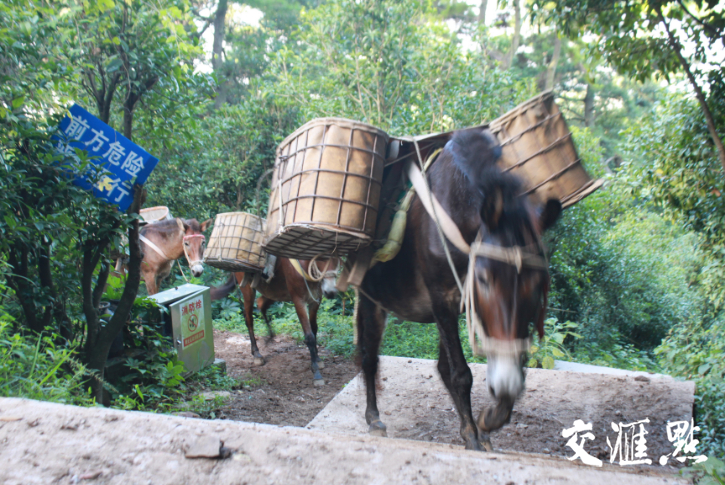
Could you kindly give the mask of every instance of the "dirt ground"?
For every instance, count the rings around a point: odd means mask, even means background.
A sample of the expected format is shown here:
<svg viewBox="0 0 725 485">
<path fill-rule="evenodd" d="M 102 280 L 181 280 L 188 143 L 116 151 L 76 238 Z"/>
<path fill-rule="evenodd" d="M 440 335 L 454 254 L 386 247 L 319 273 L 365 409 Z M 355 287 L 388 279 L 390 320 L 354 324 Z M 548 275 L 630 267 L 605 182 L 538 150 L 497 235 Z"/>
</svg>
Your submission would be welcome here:
<svg viewBox="0 0 725 485">
<path fill-rule="evenodd" d="M 526 392 L 516 405 L 509 425 L 490 435 L 495 449 L 570 457 L 572 453 L 561 435 L 562 430 L 572 426 L 575 419 L 593 423 L 596 439 L 587 443 L 586 448 L 593 455 L 607 462 L 610 454 L 605 438 L 616 439 L 610 423 L 628 423 L 648 418 L 650 423 L 646 424 L 648 456 L 656 467 L 659 456 L 673 451 L 666 434 L 666 421 L 691 420 L 694 385 L 690 382 L 681 382 L 668 378 L 615 376 L 535 369 L 528 369 Z M 365 406 L 364 387 L 360 378 L 353 379 L 358 370 L 353 361 L 319 349 L 326 366 L 322 371 L 326 384 L 321 387 L 314 386 L 309 364 L 309 353 L 305 345 L 299 346 L 289 337 L 279 336 L 268 345 L 258 338 L 260 349 L 266 360 L 265 365 L 254 367 L 248 336 L 239 333 L 215 331 L 216 356 L 226 361 L 228 374 L 251 383 L 242 390 L 233 392 L 231 402 L 218 411 L 217 417 L 224 419 L 302 427 L 310 424 L 311 428 L 329 432 L 363 436 L 368 434 L 363 415 Z M 438 375 L 433 361 L 381 356 L 379 404 L 389 437 L 458 445 L 464 444 L 459 434 L 459 419 L 452 402 Z M 474 412 L 494 404 L 485 386 L 485 365 L 471 364 L 475 382 L 472 397 Z M 332 400 L 345 387 L 345 391 Z"/>
<path fill-rule="evenodd" d="M 217 412 L 218 418 L 252 422 L 303 427 L 313 419 L 327 404 L 358 372 L 352 359 L 335 356 L 323 348 L 318 349 L 326 367 L 321 372 L 325 381 L 325 386 L 315 386 L 310 368 L 310 356 L 306 345 L 298 346 L 289 336 L 278 336 L 268 346 L 261 337 L 257 339 L 261 354 L 265 357 L 266 363 L 262 366 L 254 367 L 248 335 L 231 332 L 215 330 L 214 335 L 216 357 L 226 360 L 228 375 L 251 383 L 247 388 L 232 393 L 232 401 Z"/>
<path fill-rule="evenodd" d="M 586 442 L 585 448 L 591 455 L 608 462 L 610 455 L 607 437 L 614 446 L 618 435 L 612 430 L 611 423 L 630 423 L 646 419 L 646 454 L 653 461 L 647 468 L 659 468 L 659 456 L 673 452 L 673 445 L 668 441 L 666 431 L 667 421 L 691 420 L 695 384 L 669 378 L 617 376 L 537 369 L 527 369 L 525 394 L 516 402 L 510 424 L 491 434 L 493 449 L 571 457 L 573 451 L 565 445 L 568 440 L 562 437 L 562 431 L 573 426 L 575 420 L 580 419 L 593 425 L 594 440 Z M 439 377 L 433 361 L 392 357 L 381 357 L 378 400 L 382 421 L 387 424 L 389 437 L 463 445 L 459 430 L 459 419 L 452 400 Z M 310 425 L 312 429 L 360 436 L 368 430 L 363 417 L 365 405 L 365 386 L 360 378 L 355 378 Z M 475 416 L 480 409 L 495 405 L 485 386 L 486 364 L 470 364 L 474 379 L 472 402 Z M 675 460 L 669 459 L 669 465 L 680 465 Z"/>
</svg>

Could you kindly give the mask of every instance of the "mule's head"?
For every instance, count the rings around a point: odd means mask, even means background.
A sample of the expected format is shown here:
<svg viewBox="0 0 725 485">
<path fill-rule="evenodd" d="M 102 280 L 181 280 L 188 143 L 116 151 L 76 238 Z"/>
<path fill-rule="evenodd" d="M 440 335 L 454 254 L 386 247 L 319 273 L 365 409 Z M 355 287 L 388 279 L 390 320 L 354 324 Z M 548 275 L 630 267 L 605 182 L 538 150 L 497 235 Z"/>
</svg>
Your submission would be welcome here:
<svg viewBox="0 0 725 485">
<path fill-rule="evenodd" d="M 481 242 L 475 264 L 474 291 L 474 304 L 485 334 L 484 348 L 488 357 L 487 382 L 490 393 L 499 400 L 512 403 L 524 391 L 524 378 L 523 369 L 529 342 L 530 325 L 534 324 L 542 338 L 549 281 L 548 266 L 541 241 L 541 234 L 553 224 L 561 213 L 561 205 L 558 200 L 550 200 L 539 210 L 535 210 L 520 193 L 520 186 L 516 179 L 503 173 L 492 174 L 486 187 L 480 213 L 483 224 L 479 236 Z"/>
<path fill-rule="evenodd" d="M 211 218 L 200 224 L 196 219 L 185 219 L 181 221 L 183 233 L 183 245 L 184 253 L 187 259 L 188 264 L 193 276 L 198 277 L 203 273 L 203 258 L 205 238 L 203 233 L 211 223 Z"/>
<path fill-rule="evenodd" d="M 321 289 L 325 297 L 329 299 L 334 298 L 337 293 L 336 282 L 338 271 L 341 265 L 341 260 L 337 257 L 331 257 L 317 261 L 317 266 L 323 275 L 323 279 L 321 281 Z"/>
</svg>

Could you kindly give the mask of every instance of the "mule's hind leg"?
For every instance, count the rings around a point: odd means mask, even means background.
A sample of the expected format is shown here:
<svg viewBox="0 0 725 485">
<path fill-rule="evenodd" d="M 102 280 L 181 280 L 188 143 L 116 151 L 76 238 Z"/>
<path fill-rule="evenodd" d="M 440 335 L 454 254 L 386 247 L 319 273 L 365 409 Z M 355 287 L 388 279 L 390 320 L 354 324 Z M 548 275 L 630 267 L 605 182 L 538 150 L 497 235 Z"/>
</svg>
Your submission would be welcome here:
<svg viewBox="0 0 725 485">
<path fill-rule="evenodd" d="M 448 347 L 444 343 L 444 337 L 441 332 L 439 343 L 439 357 L 437 365 L 440 376 L 453 399 L 461 421 L 461 435 L 469 449 L 480 449 L 473 444 L 479 441 L 486 451 L 492 451 L 492 447 L 487 433 L 481 433 L 476 436 L 476 425 L 471 423 L 473 419 L 470 398 L 470 390 L 472 386 L 472 374 L 470 380 L 471 384 L 466 384 L 467 379 L 464 375 L 457 378 L 457 384 L 454 386 L 454 374 L 450 365 L 449 352 L 445 349 Z M 469 376 L 470 374 L 470 368 L 466 365 Z"/>
<path fill-rule="evenodd" d="M 239 289 L 242 294 L 244 302 L 244 316 L 250 339 L 251 349 L 253 357 L 253 366 L 262 366 L 265 362 L 258 348 L 254 331 L 253 313 L 254 299 L 256 291 L 250 286 L 245 286 L 245 287 Z"/>
<path fill-rule="evenodd" d="M 311 329 L 316 339 L 318 331 L 317 316 L 320 304 L 314 301 L 308 304 L 309 316 Z M 320 359 L 318 353 L 318 358 L 317 362 L 319 370 L 323 370 L 325 367 L 324 362 Z"/>
<path fill-rule="evenodd" d="M 318 363 L 319 359 L 317 351 L 317 344 L 315 335 L 312 330 L 303 299 L 293 295 L 293 302 L 304 333 L 304 340 L 309 350 L 311 359 L 311 369 L 313 373 L 314 385 L 319 386 L 324 385 L 325 383 L 320 373 Z"/>
<path fill-rule="evenodd" d="M 358 332 L 358 350 L 360 355 L 362 368 L 365 377 L 367 399 L 365 415 L 366 422 L 369 426 L 369 433 L 378 436 L 387 436 L 386 427 L 381 420 L 377 405 L 376 386 L 376 378 L 378 370 L 378 355 L 386 314 L 367 298 L 360 294 L 358 298 L 357 328 Z"/>
<path fill-rule="evenodd" d="M 268 337 L 265 341 L 269 342 L 273 341 L 275 337 L 275 334 L 272 326 L 267 314 L 268 310 L 274 302 L 274 301 L 267 298 L 261 295 L 257 300 L 257 305 L 263 317 L 268 330 Z"/>
</svg>

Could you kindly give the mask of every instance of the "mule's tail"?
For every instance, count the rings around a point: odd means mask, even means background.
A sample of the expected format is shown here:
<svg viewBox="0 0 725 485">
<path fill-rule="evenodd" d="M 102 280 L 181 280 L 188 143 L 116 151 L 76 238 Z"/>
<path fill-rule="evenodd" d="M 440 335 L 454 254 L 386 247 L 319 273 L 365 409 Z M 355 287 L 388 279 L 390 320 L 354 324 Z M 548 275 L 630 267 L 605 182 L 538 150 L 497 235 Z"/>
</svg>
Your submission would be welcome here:
<svg viewBox="0 0 725 485">
<path fill-rule="evenodd" d="M 219 287 L 210 287 L 210 295 L 211 301 L 219 300 L 227 296 L 234 290 L 236 286 L 236 281 L 234 273 L 230 273 L 227 282 Z"/>
</svg>

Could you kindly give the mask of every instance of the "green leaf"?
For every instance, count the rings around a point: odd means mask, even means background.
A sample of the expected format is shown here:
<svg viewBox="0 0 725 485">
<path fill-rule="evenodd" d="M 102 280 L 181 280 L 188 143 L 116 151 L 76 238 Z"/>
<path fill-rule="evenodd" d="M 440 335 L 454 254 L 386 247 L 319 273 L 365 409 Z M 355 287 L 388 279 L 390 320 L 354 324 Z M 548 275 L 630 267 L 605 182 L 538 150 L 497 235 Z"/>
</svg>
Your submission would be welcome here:
<svg viewBox="0 0 725 485">
<path fill-rule="evenodd" d="M 12 100 L 12 107 L 14 110 L 20 108 L 24 103 L 24 96 L 22 96 Z"/>
<path fill-rule="evenodd" d="M 542 367 L 545 369 L 554 369 L 555 363 L 554 359 L 550 356 L 546 356 L 542 361 Z"/>
<path fill-rule="evenodd" d="M 565 354 L 562 352 L 557 348 L 552 348 L 551 351 L 554 356 L 554 357 L 561 358 L 565 357 Z"/>
<path fill-rule="evenodd" d="M 116 71 L 123 65 L 123 61 L 119 58 L 117 57 L 113 57 L 106 66 L 106 69 L 107 73 L 111 73 Z"/>
</svg>

